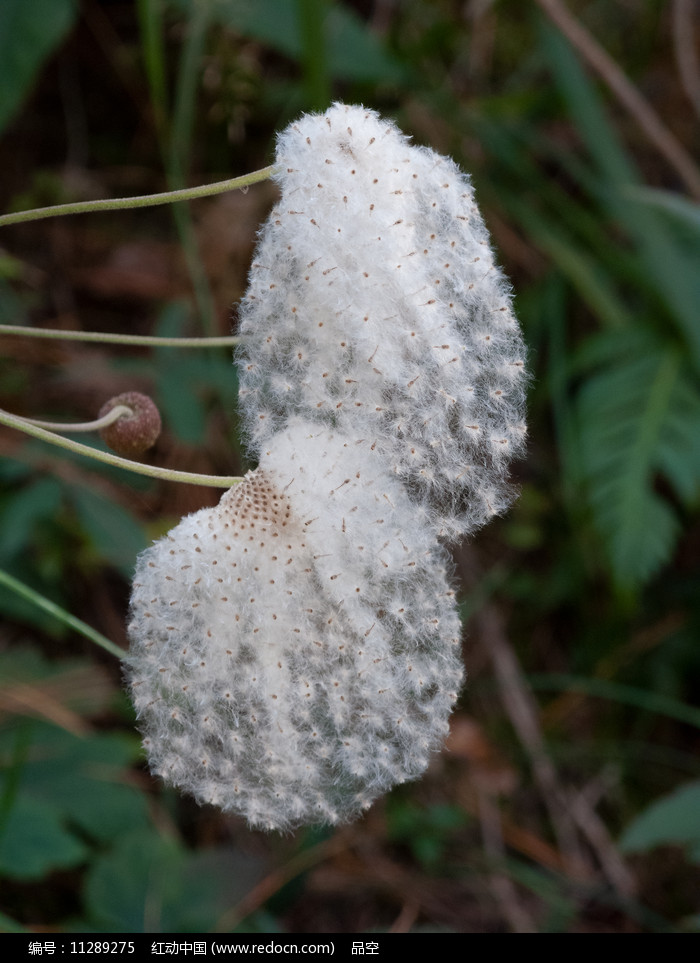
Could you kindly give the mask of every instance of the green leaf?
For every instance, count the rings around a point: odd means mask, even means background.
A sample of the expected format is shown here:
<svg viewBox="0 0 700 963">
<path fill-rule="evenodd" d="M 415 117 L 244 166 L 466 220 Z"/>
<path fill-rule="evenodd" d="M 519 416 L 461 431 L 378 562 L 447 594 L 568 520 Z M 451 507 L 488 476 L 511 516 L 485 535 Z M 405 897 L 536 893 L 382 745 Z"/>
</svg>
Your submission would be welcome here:
<svg viewBox="0 0 700 963">
<path fill-rule="evenodd" d="M 0 933 L 11 933 L 15 932 L 20 933 L 28 933 L 32 931 L 26 927 L 22 926 L 10 917 L 0 911 Z"/>
<path fill-rule="evenodd" d="M 561 884 L 561 880 L 553 873 L 544 870 L 535 865 L 529 865 L 519 860 L 509 858 L 504 869 L 510 877 L 526 890 L 528 890 L 541 900 L 548 912 L 538 932 L 568 932 L 572 921 L 576 915 L 576 902 Z"/>
<path fill-rule="evenodd" d="M 74 866 L 83 860 L 87 853 L 86 847 L 66 829 L 59 814 L 53 806 L 22 795 L 17 797 L 4 825 L 4 831 L 0 840 L 0 872 L 17 879 L 26 880 L 38 879 L 56 869 Z"/>
<path fill-rule="evenodd" d="M 171 357 L 159 366 L 157 389 L 157 402 L 165 424 L 181 440 L 190 445 L 203 445 L 206 432 L 206 408 L 200 396 L 201 384 L 198 378 L 194 378 L 193 366 L 198 365 L 195 359 Z"/>
<path fill-rule="evenodd" d="M 6 724 L 0 732 L 0 768 L 4 774 L 4 790 L 0 797 L 0 832 L 5 824 L 1 821 L 13 810 L 15 784 L 25 799 L 49 808 L 53 814 L 55 824 L 81 829 L 82 835 L 107 842 L 122 833 L 148 824 L 146 798 L 134 788 L 129 779 L 129 769 L 142 752 L 136 735 L 90 733 L 86 735 L 76 735 L 48 722 L 33 720 L 27 730 L 30 736 L 18 757 L 18 735 L 24 731 L 15 724 Z M 40 693 L 44 684 L 49 683 L 47 691 L 56 693 L 62 704 L 76 712 L 87 714 L 103 711 L 116 690 L 106 686 L 97 669 L 85 660 L 63 660 L 56 663 L 49 662 L 32 649 L 13 649 L 0 657 L 0 677 L 5 688 L 22 690 L 36 684 L 36 693 Z M 85 691 L 76 690 L 76 685 L 86 687 Z"/>
<path fill-rule="evenodd" d="M 129 579 L 132 577 L 136 557 L 148 544 L 142 527 L 129 512 L 111 500 L 83 486 L 76 485 L 71 488 L 71 498 L 83 527 L 92 540 L 99 555 L 111 563 Z"/>
<path fill-rule="evenodd" d="M 384 82 L 400 83 L 404 76 L 403 68 L 387 52 L 378 36 L 371 31 L 355 12 L 339 3 L 335 3 L 329 12 L 326 23 L 326 40 L 328 51 L 328 58 L 332 75 L 338 79 L 369 83 Z"/>
<path fill-rule="evenodd" d="M 161 348 L 155 351 L 157 377 L 156 400 L 166 426 L 183 441 L 194 445 L 203 442 L 206 426 L 206 412 L 200 396 L 200 380 L 194 369 L 200 364 L 197 358 L 178 355 Z M 188 320 L 188 306 L 182 302 L 173 302 L 166 305 L 160 313 L 156 330 L 158 336 L 169 337 L 180 336 Z"/>
<path fill-rule="evenodd" d="M 600 340 L 599 348 L 608 349 L 608 361 L 583 384 L 578 402 L 578 423 L 583 467 L 596 525 L 604 540 L 614 576 L 626 588 L 640 587 L 670 559 L 680 531 L 680 523 L 672 504 L 654 488 L 657 475 L 662 473 L 684 499 L 691 501 L 700 483 L 700 456 L 693 453 L 700 426 L 700 397 L 678 351 L 659 344 L 633 330 L 628 337 Z"/>
<path fill-rule="evenodd" d="M 542 176 L 542 163 L 535 160 L 542 153 L 543 139 L 523 130 L 498 125 L 480 116 L 471 122 L 480 141 L 508 173 L 502 183 L 488 178 L 477 184 L 479 196 L 504 209 L 521 224 L 526 234 L 566 276 L 594 313 L 607 325 L 615 328 L 637 322 L 626 298 L 621 297 L 618 289 L 620 279 L 630 277 L 638 284 L 641 273 L 637 258 L 620 246 L 619 239 L 610 238 L 609 227 L 587 200 L 577 200 L 552 179 Z M 555 144 L 549 149 L 556 154 Z"/>
<path fill-rule="evenodd" d="M 157 835 L 153 831 L 140 830 L 121 836 L 112 851 L 97 859 L 88 875 L 86 885 L 86 905 L 93 922 L 119 932 L 206 932 L 212 930 L 226 910 L 238 903 L 264 875 L 265 862 L 259 857 L 221 848 L 188 852 L 175 839 Z"/>
<path fill-rule="evenodd" d="M 188 354 L 175 352 L 159 347 L 155 352 L 157 382 L 155 387 L 158 406 L 168 428 L 187 444 L 202 445 L 206 434 L 208 409 L 214 400 L 227 406 L 230 411 L 235 411 L 238 399 L 238 377 L 230 351 Z M 181 336 L 188 319 L 188 307 L 181 302 L 171 302 L 161 311 L 156 332 L 161 336 Z"/>
<path fill-rule="evenodd" d="M 700 445 L 697 441 L 700 437 L 700 392 L 696 381 L 681 375 L 674 386 L 673 403 L 669 410 L 657 453 L 659 467 L 674 488 L 679 498 L 690 508 L 697 505 L 700 495 Z"/>
<path fill-rule="evenodd" d="M 399 795 L 391 799 L 387 805 L 388 834 L 390 839 L 404 843 L 409 846 L 415 858 L 428 870 L 437 868 L 440 861 L 446 857 L 451 835 L 463 827 L 468 817 L 459 807 L 448 804 L 436 804 L 425 808 L 417 806 Z"/>
<path fill-rule="evenodd" d="M 186 855 L 175 840 L 163 838 L 145 830 L 124 835 L 114 850 L 94 862 L 88 875 L 85 890 L 86 905 L 93 919 L 114 932 L 179 932 L 176 909 L 183 896 L 183 871 Z"/>
<path fill-rule="evenodd" d="M 695 367 L 700 369 L 700 324 L 698 320 L 700 304 L 700 273 L 697 269 L 697 251 L 691 249 L 671 230 L 666 217 L 650 205 L 640 204 L 633 196 L 640 183 L 640 175 L 632 159 L 625 150 L 613 126 L 609 121 L 601 98 L 580 63 L 575 52 L 559 31 L 543 20 L 541 26 L 541 45 L 574 122 L 597 168 L 594 188 L 597 198 L 620 223 L 626 232 L 635 242 L 650 285 L 656 290 L 690 351 Z"/>
<path fill-rule="evenodd" d="M 22 461 L 8 457 L 3 457 L 0 461 L 0 481 L 6 484 L 13 484 L 26 478 L 31 472 L 30 467 Z"/>
<path fill-rule="evenodd" d="M 95 840 L 109 841 L 130 830 L 148 824 L 146 798 L 128 783 L 128 767 L 139 754 L 138 739 L 115 735 L 92 734 L 85 737 L 79 737 L 49 725 L 37 725 L 34 745 L 22 772 L 22 790 L 33 798 L 51 806 L 60 818 L 78 827 Z"/>
<path fill-rule="evenodd" d="M 399 82 L 404 74 L 403 68 L 385 49 L 379 37 L 372 32 L 354 11 L 340 3 L 334 3 L 329 10 L 324 23 L 326 61 L 331 75 L 337 79 L 364 82 Z M 220 0 L 212 12 L 213 17 L 219 22 L 259 41 L 295 60 L 301 60 L 303 55 L 303 41 L 297 3 L 286 0 Z"/>
<path fill-rule="evenodd" d="M 42 65 L 60 43 L 72 27 L 77 15 L 77 0 L 3 0 L 0 4 L 0 130 L 4 129 L 20 107 Z"/>
<path fill-rule="evenodd" d="M 61 503 L 61 484 L 51 477 L 36 479 L 26 486 L 10 494 L 4 499 L 0 513 L 0 531 L 2 535 L 0 546 L 0 560 L 7 562 L 26 549 L 32 542 L 37 526 L 44 522 L 54 520 Z"/>
<path fill-rule="evenodd" d="M 620 841 L 620 848 L 625 852 L 645 851 L 660 845 L 679 845 L 692 847 L 690 851 L 699 855 L 700 839 L 700 781 L 695 781 L 679 788 L 674 792 L 656 801 L 643 812 L 626 828 Z"/>
<path fill-rule="evenodd" d="M 540 48 L 544 53 L 574 122 L 601 174 L 608 181 L 614 183 L 634 183 L 639 179 L 634 164 L 628 156 L 618 138 L 596 89 L 581 65 L 578 56 L 568 41 L 548 20 L 542 17 L 539 22 Z"/>
<path fill-rule="evenodd" d="M 689 227 L 696 236 L 700 236 L 700 208 L 699 204 L 671 191 L 649 188 L 634 187 L 626 189 L 625 194 L 631 200 L 648 206 L 666 214 L 671 218 Z"/>
<path fill-rule="evenodd" d="M 304 97 L 309 107 L 318 110 L 324 110 L 331 102 L 331 83 L 327 53 L 326 35 L 329 6 L 327 0 L 295 0 L 296 13 L 302 45 L 301 57 Z"/>
<path fill-rule="evenodd" d="M 15 293 L 6 281 L 4 277 L 0 277 L 0 324 L 24 324 L 26 311 L 24 302 Z M 2 69 L 0 65 L 0 73 Z M 0 91 L 0 99 L 2 94 Z"/>
<path fill-rule="evenodd" d="M 600 262 L 598 250 L 595 256 L 588 252 L 572 235 L 561 228 L 559 215 L 556 220 L 541 214 L 526 200 L 506 193 L 500 199 L 512 214 L 517 217 L 536 245 L 544 251 L 602 322 L 612 327 L 620 327 L 629 324 L 631 320 L 628 310 L 615 290 L 605 264 Z"/>
<path fill-rule="evenodd" d="M 562 673 L 550 673 L 546 674 L 529 674 L 526 679 L 534 690 L 582 693 L 590 697 L 610 700 L 623 705 L 633 706 L 648 712 L 664 716 L 700 729 L 700 709 L 659 692 L 612 681 L 608 679 L 593 678 Z"/>
</svg>

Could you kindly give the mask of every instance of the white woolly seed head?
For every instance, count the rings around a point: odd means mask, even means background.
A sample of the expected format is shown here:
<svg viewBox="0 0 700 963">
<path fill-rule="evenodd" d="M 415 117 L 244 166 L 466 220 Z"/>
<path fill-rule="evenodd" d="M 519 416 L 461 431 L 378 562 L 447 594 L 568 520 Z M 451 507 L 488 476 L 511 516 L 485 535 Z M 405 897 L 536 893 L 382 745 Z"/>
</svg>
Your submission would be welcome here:
<svg viewBox="0 0 700 963">
<path fill-rule="evenodd" d="M 240 399 L 245 428 L 253 451 L 259 455 L 294 415 L 373 442 L 421 510 L 431 516 L 443 537 L 454 538 L 476 529 L 511 500 L 506 479 L 508 462 L 524 447 L 524 345 L 512 311 L 509 286 L 495 262 L 469 179 L 450 159 L 413 144 L 392 124 L 366 108 L 336 104 L 323 115 L 306 115 L 279 135 L 277 154 L 281 198 L 262 229 L 240 315 Z"/>
<path fill-rule="evenodd" d="M 414 519 L 402 484 L 386 472 L 378 455 L 366 441 L 295 419 L 263 452 L 259 468 L 223 496 L 217 508 L 195 512 L 140 556 L 133 588 L 127 673 L 152 770 L 199 800 L 245 816 L 254 828 L 288 830 L 304 823 L 334 823 L 355 817 L 394 784 L 419 776 L 446 734 L 449 715 L 461 682 L 460 631 L 445 555 L 428 526 Z"/>
</svg>

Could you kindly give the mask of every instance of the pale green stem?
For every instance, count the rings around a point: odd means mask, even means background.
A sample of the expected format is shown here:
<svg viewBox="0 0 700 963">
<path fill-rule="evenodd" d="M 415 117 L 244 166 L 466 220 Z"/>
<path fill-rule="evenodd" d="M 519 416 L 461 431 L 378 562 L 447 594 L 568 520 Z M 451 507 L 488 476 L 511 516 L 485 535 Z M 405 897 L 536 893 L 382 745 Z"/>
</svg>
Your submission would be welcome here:
<svg viewBox="0 0 700 963">
<path fill-rule="evenodd" d="M 0 569 L 0 583 L 6 587 L 56 618 L 107 651 L 121 659 L 127 653 L 99 632 L 38 592 L 24 583 L 16 579 L 8 573 Z"/>
<path fill-rule="evenodd" d="M 200 64 L 204 55 L 204 50 L 211 14 L 209 0 L 205 3 L 196 2 L 192 7 L 178 64 L 174 109 L 163 152 L 167 173 L 168 185 L 171 190 L 181 190 L 186 183 L 194 127 L 196 95 Z M 211 288 L 201 257 L 190 208 L 183 204 L 174 204 L 172 211 L 192 285 L 200 321 L 206 335 L 214 332 L 216 310 Z"/>
<path fill-rule="evenodd" d="M 272 165 L 257 171 L 235 178 L 211 184 L 158 194 L 146 195 L 133 197 L 70 203 L 20 212 L 0 215 L 0 226 L 40 219 L 65 215 L 99 211 L 137 208 L 161 205 L 213 195 L 247 187 L 270 178 L 277 168 Z"/>
<path fill-rule="evenodd" d="M 76 423 L 59 423 L 29 418 L 22 418 L 26 423 L 55 432 L 79 433 L 97 431 L 109 426 L 124 416 L 134 415 L 133 409 L 123 405 L 117 405 L 100 418 L 88 422 Z"/>
<path fill-rule="evenodd" d="M 156 127 L 161 145 L 164 141 L 164 132 L 166 128 L 167 106 L 167 93 L 163 21 L 163 5 L 149 0 L 137 0 L 136 5 L 139 22 L 142 52 L 155 117 Z"/>
<path fill-rule="evenodd" d="M 211 2 L 196 2 L 191 5 L 191 13 L 187 22 L 177 67 L 173 107 L 165 157 L 171 188 L 176 189 L 183 186 L 189 165 L 196 115 L 197 90 L 201 66 L 204 58 L 206 39 L 211 18 Z"/>
<path fill-rule="evenodd" d="M 304 92 L 310 106 L 317 110 L 325 110 L 331 102 L 332 85 L 328 67 L 325 21 L 328 11 L 327 0 L 297 0 L 297 16 L 302 44 L 301 60 L 303 68 L 303 80 Z"/>
<path fill-rule="evenodd" d="M 190 338 L 166 337 L 96 332 L 89 332 L 28 327 L 20 325 L 0 325 L 0 335 L 15 335 L 60 340 L 141 346 L 203 348 L 235 346 L 241 338 L 234 336 L 223 336 L 203 338 L 195 337 Z"/>
<path fill-rule="evenodd" d="M 222 476 L 206 475 L 173 470 L 140 463 L 79 443 L 28 423 L 25 419 L 0 410 L 0 423 L 19 430 L 41 440 L 65 449 L 135 473 L 169 481 L 193 484 L 207 487 L 228 488 L 244 480 L 237 476 Z"/>
</svg>

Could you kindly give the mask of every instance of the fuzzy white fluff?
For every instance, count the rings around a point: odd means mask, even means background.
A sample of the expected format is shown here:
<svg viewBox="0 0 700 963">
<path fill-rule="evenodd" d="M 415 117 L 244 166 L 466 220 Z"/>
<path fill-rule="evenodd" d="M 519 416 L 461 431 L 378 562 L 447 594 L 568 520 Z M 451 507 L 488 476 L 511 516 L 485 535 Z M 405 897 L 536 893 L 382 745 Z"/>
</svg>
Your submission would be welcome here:
<svg viewBox="0 0 700 963">
<path fill-rule="evenodd" d="M 259 468 L 222 497 L 219 506 L 192 514 L 140 556 L 134 583 L 127 672 L 152 770 L 201 801 L 244 815 L 255 828 L 288 830 L 304 823 L 334 823 L 354 817 L 394 784 L 419 776 L 447 733 L 448 718 L 461 683 L 460 628 L 445 555 L 430 527 L 414 522 L 407 494 L 366 441 L 294 419 L 261 456 Z"/>
<path fill-rule="evenodd" d="M 523 446 L 524 349 L 506 281 L 496 265 L 468 178 L 451 160 L 412 144 L 394 125 L 366 109 L 337 104 L 323 115 L 307 115 L 280 134 L 277 153 L 281 198 L 261 232 L 240 317 L 240 396 L 245 432 L 260 467 L 223 496 L 217 507 L 192 514 L 140 557 L 134 582 L 127 673 L 153 771 L 199 800 L 241 814 L 256 828 L 288 830 L 305 823 L 334 823 L 355 817 L 391 786 L 420 775 L 445 735 L 461 681 L 460 628 L 443 542 L 473 531 L 508 504 L 507 463 Z"/>
<path fill-rule="evenodd" d="M 294 414 L 373 442 L 382 450 L 388 467 L 403 481 L 418 511 L 448 540 L 472 531 L 508 506 L 507 465 L 524 443 L 524 345 L 512 310 L 509 286 L 495 261 L 468 177 L 450 159 L 412 143 L 392 124 L 366 108 L 337 104 L 322 115 L 306 115 L 279 135 L 276 158 L 281 198 L 262 229 L 240 315 L 240 396 L 245 429 L 253 452 L 258 455 Z"/>
</svg>

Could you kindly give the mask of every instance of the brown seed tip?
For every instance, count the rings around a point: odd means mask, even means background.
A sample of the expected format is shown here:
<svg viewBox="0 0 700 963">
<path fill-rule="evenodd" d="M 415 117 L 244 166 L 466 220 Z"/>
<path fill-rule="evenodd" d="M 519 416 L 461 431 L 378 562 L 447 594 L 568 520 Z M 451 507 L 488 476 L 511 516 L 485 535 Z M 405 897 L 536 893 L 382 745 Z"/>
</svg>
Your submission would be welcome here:
<svg viewBox="0 0 700 963">
<path fill-rule="evenodd" d="M 100 408 L 99 417 L 106 415 L 114 408 L 120 405 L 129 408 L 132 413 L 123 415 L 110 425 L 100 430 L 101 439 L 116 453 L 125 457 L 133 457 L 141 454 L 154 445 L 161 431 L 161 420 L 159 412 L 151 398 L 138 392 L 127 392 L 110 399 Z"/>
</svg>

